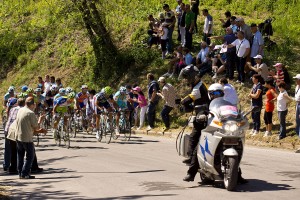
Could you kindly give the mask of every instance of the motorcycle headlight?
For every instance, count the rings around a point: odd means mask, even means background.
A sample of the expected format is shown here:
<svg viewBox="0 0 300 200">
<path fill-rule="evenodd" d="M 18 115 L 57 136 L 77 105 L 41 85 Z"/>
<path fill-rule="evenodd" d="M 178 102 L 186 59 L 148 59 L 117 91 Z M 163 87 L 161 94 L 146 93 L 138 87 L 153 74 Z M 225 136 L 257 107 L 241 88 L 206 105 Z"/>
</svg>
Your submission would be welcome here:
<svg viewBox="0 0 300 200">
<path fill-rule="evenodd" d="M 235 133 L 239 132 L 239 127 L 236 122 L 226 122 L 228 123 L 224 124 L 224 128 L 225 132 L 231 134 L 229 135 L 233 135 Z"/>
</svg>

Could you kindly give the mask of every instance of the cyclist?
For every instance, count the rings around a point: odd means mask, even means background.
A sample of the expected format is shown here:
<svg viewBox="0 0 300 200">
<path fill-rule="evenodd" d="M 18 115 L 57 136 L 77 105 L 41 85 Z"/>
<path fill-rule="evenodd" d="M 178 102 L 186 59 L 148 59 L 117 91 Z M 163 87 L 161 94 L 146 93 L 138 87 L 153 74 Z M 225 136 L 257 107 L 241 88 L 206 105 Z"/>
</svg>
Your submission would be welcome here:
<svg viewBox="0 0 300 200">
<path fill-rule="evenodd" d="M 113 98 L 114 100 L 117 104 L 120 110 L 120 111 L 124 111 L 128 110 L 127 103 L 127 102 L 129 98 L 127 94 L 127 92 L 126 87 L 121 86 L 119 90 L 119 91 L 116 92 Z M 120 114 L 121 113 L 117 113 L 116 118 L 116 124 L 119 124 Z M 129 114 L 131 113 L 127 112 L 126 113 L 126 120 L 129 120 Z"/>
<path fill-rule="evenodd" d="M 40 93 L 42 93 L 42 89 L 40 88 L 36 88 L 35 91 L 35 95 L 34 100 L 36 103 L 36 113 L 37 115 L 39 111 L 44 111 L 45 107 L 45 97 Z"/>
<path fill-rule="evenodd" d="M 69 96 L 63 96 L 59 97 L 54 101 L 54 105 L 53 109 L 54 117 L 53 130 L 54 128 L 53 135 L 55 140 L 57 137 L 57 127 L 61 117 L 62 115 L 64 118 L 64 122 L 65 126 L 67 124 L 67 120 L 69 116 L 68 112 L 72 106 L 73 102 L 74 104 L 75 93 L 73 92 L 69 94 L 67 95 Z"/>
<path fill-rule="evenodd" d="M 111 87 L 109 86 L 107 86 L 101 90 L 102 91 L 97 94 L 96 93 L 94 100 L 95 100 L 95 104 L 96 124 L 97 133 L 96 134 L 96 138 L 99 139 L 99 129 L 100 117 L 100 113 L 105 109 L 109 114 L 109 118 L 111 122 L 112 120 L 112 114 L 113 108 L 118 108 L 118 106 L 114 100 L 113 99 L 113 91 Z M 117 136 L 119 136 L 119 127 L 117 126 L 115 131 Z M 111 106 L 112 104 L 113 106 L 113 107 Z"/>
<path fill-rule="evenodd" d="M 34 90 L 32 88 L 28 88 L 26 92 L 27 96 L 27 97 L 31 97 L 35 98 Z"/>
<path fill-rule="evenodd" d="M 4 100 L 3 105 L 5 109 L 9 98 L 15 97 L 15 90 L 14 86 L 10 86 L 8 89 L 8 91 L 4 96 Z"/>
<path fill-rule="evenodd" d="M 88 101 L 89 96 L 88 91 L 88 86 L 86 85 L 82 85 L 81 87 L 82 91 L 77 94 L 76 97 L 76 107 L 79 111 L 80 110 L 86 107 L 86 105 Z"/>
<path fill-rule="evenodd" d="M 25 85 L 21 87 L 21 92 L 17 95 L 18 97 L 21 96 L 25 99 L 27 98 L 27 93 L 28 87 L 29 86 Z"/>
<path fill-rule="evenodd" d="M 95 115 L 94 112 L 95 114 L 94 107 L 95 109 L 94 101 L 94 97 L 96 93 L 96 91 L 92 89 L 87 93 L 89 93 L 89 97 L 88 102 L 86 108 L 86 112 L 87 120 L 92 123 L 89 124 L 93 126 L 91 127 L 94 128 L 95 119 Z"/>
<path fill-rule="evenodd" d="M 67 95 L 72 92 L 74 91 L 71 87 L 67 87 L 66 90 L 66 95 Z"/>
<path fill-rule="evenodd" d="M 54 97 L 54 99 L 53 97 L 54 101 L 58 98 L 62 96 L 65 96 L 66 94 L 66 90 L 64 88 L 60 88 L 58 92 Z"/>
</svg>

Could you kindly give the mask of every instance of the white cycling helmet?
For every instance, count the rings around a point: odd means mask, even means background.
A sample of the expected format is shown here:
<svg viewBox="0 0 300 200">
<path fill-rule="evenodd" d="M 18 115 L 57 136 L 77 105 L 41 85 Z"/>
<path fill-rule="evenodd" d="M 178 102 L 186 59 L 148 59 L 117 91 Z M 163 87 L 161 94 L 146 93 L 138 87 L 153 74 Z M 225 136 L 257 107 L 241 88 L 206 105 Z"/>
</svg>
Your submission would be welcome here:
<svg viewBox="0 0 300 200">
<path fill-rule="evenodd" d="M 222 85 L 218 83 L 215 83 L 211 85 L 210 86 L 208 89 L 209 96 L 210 100 L 212 100 L 219 97 L 223 97 L 224 95 L 224 89 Z"/>
<path fill-rule="evenodd" d="M 67 95 L 68 94 L 74 91 L 73 90 L 71 87 L 67 87 L 66 90 Z"/>
<path fill-rule="evenodd" d="M 52 85 L 50 89 L 50 91 L 57 91 L 58 87 L 56 85 Z"/>
</svg>

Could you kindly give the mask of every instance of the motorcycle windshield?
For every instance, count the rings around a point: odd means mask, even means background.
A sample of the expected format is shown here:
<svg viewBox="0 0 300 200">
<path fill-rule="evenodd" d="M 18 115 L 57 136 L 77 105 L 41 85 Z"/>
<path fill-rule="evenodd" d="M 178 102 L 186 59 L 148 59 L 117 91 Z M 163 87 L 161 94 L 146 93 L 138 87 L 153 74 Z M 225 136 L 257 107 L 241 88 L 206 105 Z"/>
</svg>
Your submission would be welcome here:
<svg viewBox="0 0 300 200">
<path fill-rule="evenodd" d="M 219 98 L 215 99 L 210 103 L 209 110 L 215 114 L 217 114 L 220 119 L 237 119 L 239 115 L 239 114 L 238 110 L 236 106 L 227 101 L 222 98 Z"/>
</svg>

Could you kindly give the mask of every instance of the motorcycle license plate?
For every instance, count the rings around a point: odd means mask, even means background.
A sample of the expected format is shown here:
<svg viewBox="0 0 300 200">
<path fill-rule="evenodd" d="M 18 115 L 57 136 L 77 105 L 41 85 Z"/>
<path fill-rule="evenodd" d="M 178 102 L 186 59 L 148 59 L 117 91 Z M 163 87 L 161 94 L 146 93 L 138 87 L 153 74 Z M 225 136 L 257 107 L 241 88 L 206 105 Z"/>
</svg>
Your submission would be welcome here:
<svg viewBox="0 0 300 200">
<path fill-rule="evenodd" d="M 222 141 L 223 139 L 223 144 L 226 145 L 238 145 L 239 143 L 239 138 L 223 138 Z"/>
</svg>

